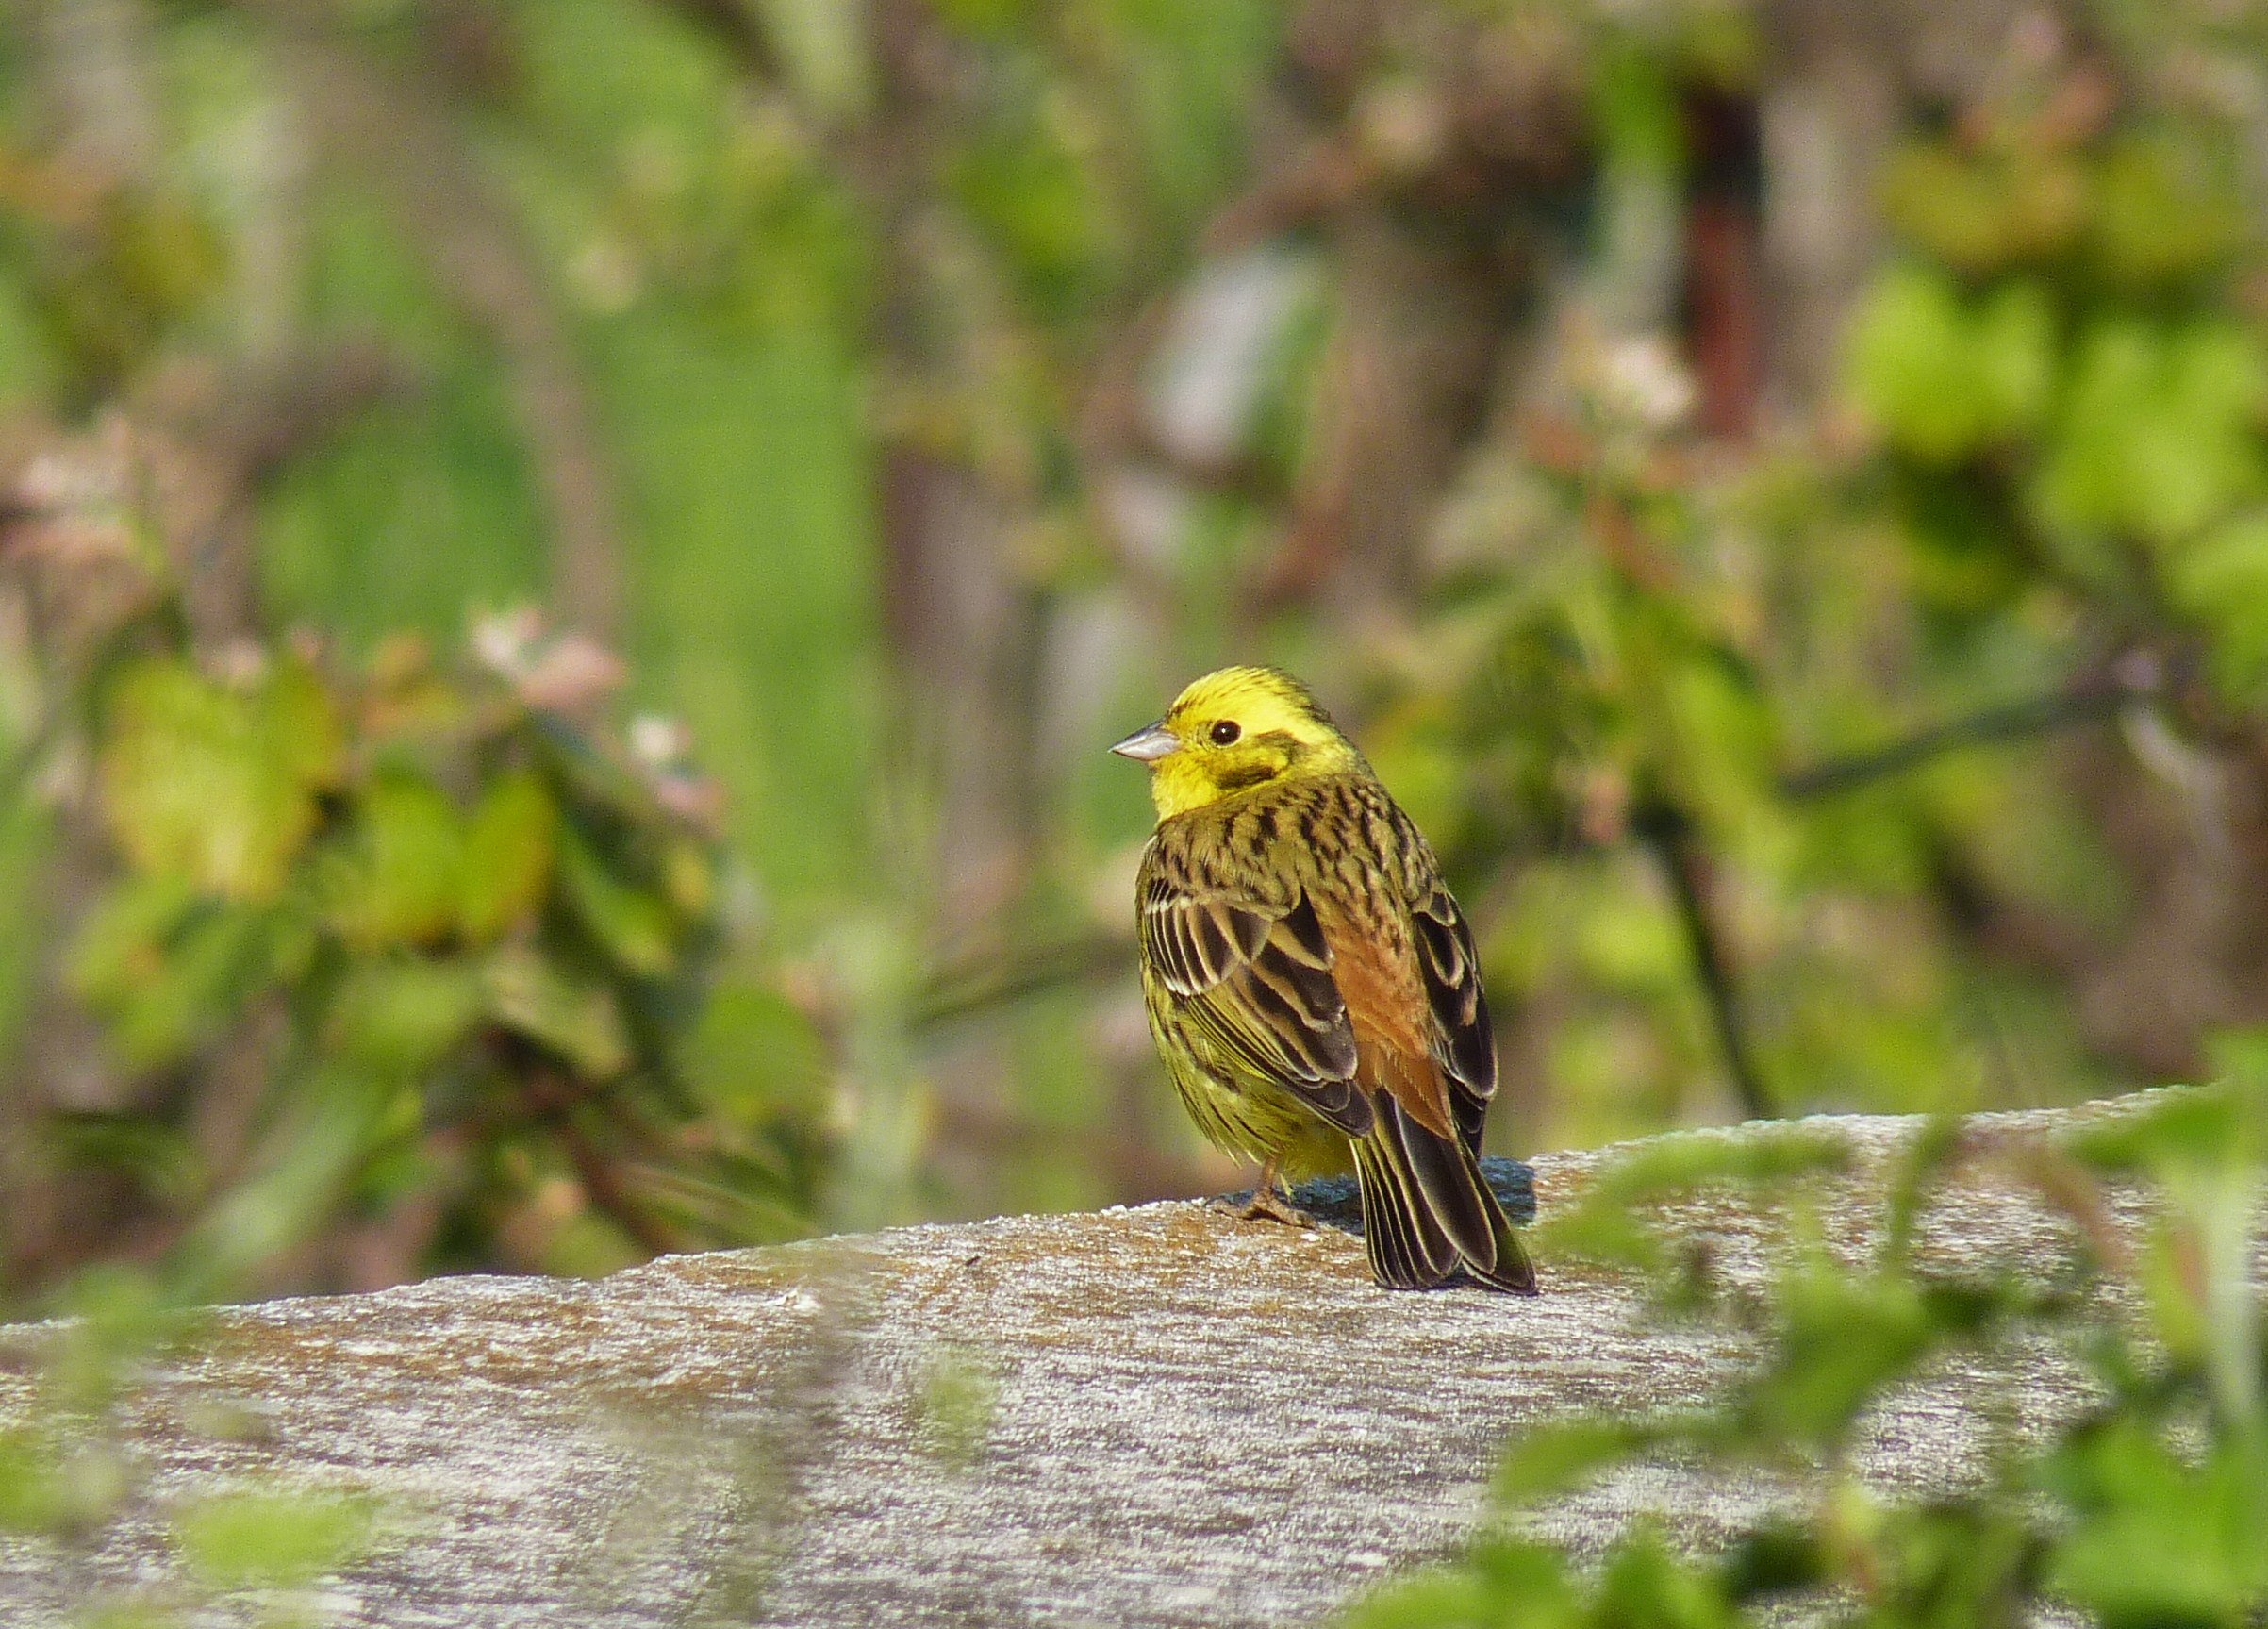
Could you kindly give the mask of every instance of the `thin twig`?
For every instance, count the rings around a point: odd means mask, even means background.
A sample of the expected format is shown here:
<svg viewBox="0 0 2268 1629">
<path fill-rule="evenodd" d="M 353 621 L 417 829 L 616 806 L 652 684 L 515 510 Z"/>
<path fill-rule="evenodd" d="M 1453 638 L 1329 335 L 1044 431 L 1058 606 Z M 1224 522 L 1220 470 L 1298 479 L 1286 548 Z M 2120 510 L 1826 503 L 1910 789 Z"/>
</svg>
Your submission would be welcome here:
<svg viewBox="0 0 2268 1629">
<path fill-rule="evenodd" d="M 778 57 L 758 19 L 758 8 L 739 0 L 665 0 L 666 6 L 705 32 L 729 51 L 742 70 L 761 79 L 775 80 L 783 75 Z"/>
<path fill-rule="evenodd" d="M 656 1256 L 682 1248 L 671 1231 L 647 1213 L 632 1197 L 610 1158 L 589 1139 L 571 1115 L 561 1115 L 553 1128 L 575 1169 L 579 1182 L 592 1205 L 621 1227 L 641 1249 Z"/>
<path fill-rule="evenodd" d="M 2003 743 L 2109 720 L 2135 702 L 2160 693 L 2163 687 L 2153 663 L 2144 659 L 2128 664 L 2137 671 L 1985 709 L 1967 717 L 1936 725 L 1888 745 L 1784 774 L 1779 785 L 1783 794 L 1798 802 L 1836 795 L 1920 766 L 1946 754 L 1979 746 Z"/>
<path fill-rule="evenodd" d="M 1712 906 L 1708 859 L 1697 840 L 1691 817 L 1666 801 L 1652 800 L 1634 810 L 1631 830 L 1654 855 L 1669 885 L 1688 947 L 1734 1089 L 1750 1118 L 1770 1119 L 1779 1113 L 1753 1056 L 1742 1016 L 1737 976 Z"/>
<path fill-rule="evenodd" d="M 1119 976 L 1134 967 L 1134 950 L 1124 939 L 1098 933 L 1018 951 L 974 956 L 933 972 L 914 1000 L 908 1022 L 917 1029 L 973 1018 L 988 1010 L 1057 989 Z"/>
<path fill-rule="evenodd" d="M 548 1068 L 525 1073 L 511 1068 L 509 1061 L 505 1066 L 524 1111 L 534 1123 L 555 1134 L 573 1167 L 579 1183 L 592 1207 L 620 1226 L 640 1248 L 656 1256 L 683 1247 L 671 1230 L 645 1210 L 633 1195 L 612 1158 L 588 1137 L 575 1118 L 577 1108 L 601 1100 L 604 1084 L 581 1081 Z M 523 1051 L 520 1043 L 507 1038 L 498 1043 L 510 1051 Z"/>
</svg>

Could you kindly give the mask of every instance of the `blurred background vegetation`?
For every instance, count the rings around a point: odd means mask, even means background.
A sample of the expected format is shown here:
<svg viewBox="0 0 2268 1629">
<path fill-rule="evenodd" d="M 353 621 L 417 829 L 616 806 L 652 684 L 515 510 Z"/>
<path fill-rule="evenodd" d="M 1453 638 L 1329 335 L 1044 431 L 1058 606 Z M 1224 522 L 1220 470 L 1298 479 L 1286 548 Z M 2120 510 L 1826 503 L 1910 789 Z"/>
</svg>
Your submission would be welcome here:
<svg viewBox="0 0 2268 1629">
<path fill-rule="evenodd" d="M 1437 843 L 1479 929 L 1507 1067 L 1495 1139 L 1509 1153 L 1745 1115 L 2041 1105 L 2193 1073 L 2219 1031 L 2268 1019 L 2268 13 L 2243 0 L 15 0 L 0 27 L 0 1296 L 27 1306 L 91 1262 L 135 1263 L 202 1297 L 373 1287 L 452 1268 L 600 1272 L 662 1250 L 1230 1186 L 1162 1088 L 1132 983 L 1131 874 L 1150 817 L 1139 773 L 1101 750 L 1209 665 L 1267 658 L 1313 679 Z"/>
</svg>

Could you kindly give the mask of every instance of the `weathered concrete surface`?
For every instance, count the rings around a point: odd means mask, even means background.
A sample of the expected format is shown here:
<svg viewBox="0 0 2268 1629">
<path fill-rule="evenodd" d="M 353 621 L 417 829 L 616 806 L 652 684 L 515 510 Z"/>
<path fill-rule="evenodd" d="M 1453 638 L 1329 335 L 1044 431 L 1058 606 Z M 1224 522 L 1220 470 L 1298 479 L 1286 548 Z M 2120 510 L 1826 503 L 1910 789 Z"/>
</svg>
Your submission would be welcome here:
<svg viewBox="0 0 2268 1629">
<path fill-rule="evenodd" d="M 1546 1263 L 1542 1298 L 1380 1292 L 1348 1232 L 1300 1233 L 1179 1203 L 1087 1215 L 1012 1218 L 780 1249 L 665 1260 L 598 1283 L 463 1278 L 361 1297 L 277 1303 L 227 1312 L 207 1350 L 150 1388 L 132 1427 L 156 1467 L 144 1513 L 72 1568 L 31 1542 L 0 1540 L 0 1623 L 53 1623 L 91 1578 L 122 1582 L 163 1567 L 165 1502 L 253 1475 L 375 1490 L 394 1514 L 388 1540 L 327 1594 L 334 1621 L 394 1626 L 652 1625 L 717 1621 L 800 1624 L 1270 1625 L 1313 1622 L 1384 1571 L 1445 1552 L 1469 1528 L 1495 1450 L 1515 1426 L 1588 1409 L 1647 1409 L 1701 1399 L 1738 1356 L 1719 1339 L 1649 1326 L 1626 1283 Z M 2018 1376 L 1964 1368 L 1882 1413 L 1866 1471 L 1890 1486 L 1921 1489 L 1957 1476 L 1979 1393 L 2005 1390 L 2020 1420 L 2051 1421 L 2083 1401 L 2071 1372 L 2044 1355 Z M 1973 1159 L 1930 1230 L 1929 1246 L 1971 1262 L 2050 1260 L 2068 1239 L 2000 1160 Z M 1655 1468 L 1625 1475 L 1543 1518 L 1547 1530 L 1595 1546 L 1635 1508 L 1656 1508 L 1697 1539 L 1771 1490 Z M 1863 1251 L 1879 1224 L 1880 1172 L 1916 1122 L 1850 1118 L 1825 1122 L 1852 1146 L 1853 1172 L 1819 1187 L 1816 1216 L 1838 1249 Z M 1680 1218 L 1739 1275 L 1762 1274 L 1779 1222 L 1730 1197 Z M 1538 1159 L 1534 1190 L 1546 1214 L 1568 1200 L 1606 1155 Z M 2001 1148 L 2050 1137 L 2073 1117 L 2040 1112 L 1980 1119 L 1979 1139 Z M 19 1330 L 0 1343 L 0 1419 L 24 1403 L 23 1353 L 39 1336 Z"/>
</svg>

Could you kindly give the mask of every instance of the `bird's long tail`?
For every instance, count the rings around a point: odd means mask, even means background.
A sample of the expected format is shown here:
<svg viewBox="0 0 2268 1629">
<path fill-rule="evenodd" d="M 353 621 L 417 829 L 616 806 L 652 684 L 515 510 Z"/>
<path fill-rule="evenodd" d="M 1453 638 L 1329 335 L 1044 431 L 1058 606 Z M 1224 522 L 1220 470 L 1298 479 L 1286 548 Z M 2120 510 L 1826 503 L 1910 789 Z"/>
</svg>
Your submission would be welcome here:
<svg viewBox="0 0 2268 1629">
<path fill-rule="evenodd" d="M 1457 1139 L 1441 1138 L 1412 1120 L 1388 1093 L 1375 1094 L 1372 1130 L 1352 1140 L 1369 1260 L 1378 1282 L 1393 1288 L 1435 1288 L 1462 1272 L 1484 1286 L 1510 1293 L 1531 1295 L 1537 1291 L 1534 1271 L 1517 1234 L 1482 1175 L 1475 1155 Z"/>
</svg>

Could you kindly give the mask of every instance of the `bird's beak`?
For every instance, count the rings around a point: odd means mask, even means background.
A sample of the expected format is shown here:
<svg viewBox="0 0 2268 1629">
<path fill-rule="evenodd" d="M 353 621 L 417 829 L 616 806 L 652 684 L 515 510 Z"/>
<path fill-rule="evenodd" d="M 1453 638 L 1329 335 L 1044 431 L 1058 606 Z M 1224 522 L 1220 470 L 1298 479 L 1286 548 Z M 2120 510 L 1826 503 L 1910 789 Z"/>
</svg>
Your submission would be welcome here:
<svg viewBox="0 0 2268 1629">
<path fill-rule="evenodd" d="M 1114 753 L 1143 763 L 1153 763 L 1179 750 L 1181 743 L 1162 721 L 1146 726 L 1115 743 L 1109 750 Z"/>
</svg>

